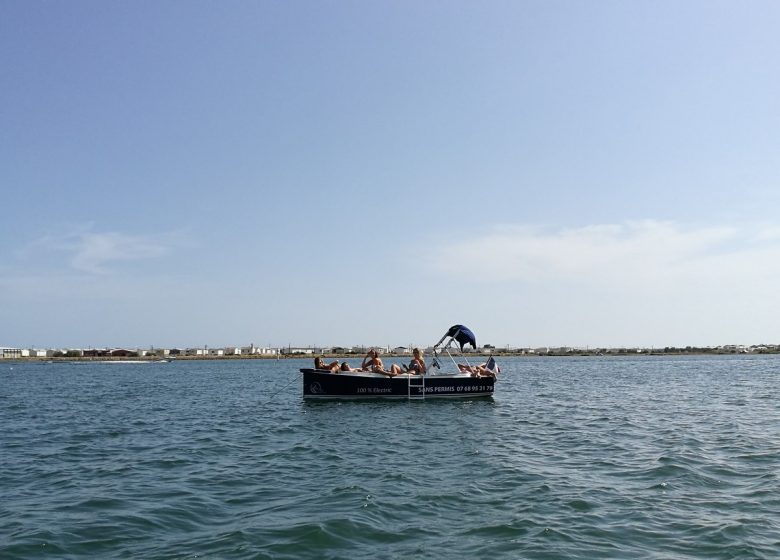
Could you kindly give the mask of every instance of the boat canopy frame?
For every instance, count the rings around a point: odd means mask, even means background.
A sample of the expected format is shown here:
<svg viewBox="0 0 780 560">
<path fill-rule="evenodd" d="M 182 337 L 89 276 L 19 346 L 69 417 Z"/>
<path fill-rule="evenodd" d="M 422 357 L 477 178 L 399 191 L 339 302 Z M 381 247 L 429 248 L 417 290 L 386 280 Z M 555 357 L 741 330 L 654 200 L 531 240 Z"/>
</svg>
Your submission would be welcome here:
<svg viewBox="0 0 780 560">
<path fill-rule="evenodd" d="M 446 353 L 455 367 L 455 372 L 460 371 L 458 364 L 450 351 L 453 344 L 459 344 L 458 354 L 471 369 L 471 365 L 466 355 L 463 351 L 463 346 L 470 343 L 476 351 L 476 340 L 474 334 L 466 327 L 462 325 L 453 325 L 433 347 L 433 359 L 431 367 L 434 367 L 441 372 L 441 364 L 439 360 L 440 353 L 439 348 L 444 342 L 444 344 L 440 351 Z"/>
</svg>

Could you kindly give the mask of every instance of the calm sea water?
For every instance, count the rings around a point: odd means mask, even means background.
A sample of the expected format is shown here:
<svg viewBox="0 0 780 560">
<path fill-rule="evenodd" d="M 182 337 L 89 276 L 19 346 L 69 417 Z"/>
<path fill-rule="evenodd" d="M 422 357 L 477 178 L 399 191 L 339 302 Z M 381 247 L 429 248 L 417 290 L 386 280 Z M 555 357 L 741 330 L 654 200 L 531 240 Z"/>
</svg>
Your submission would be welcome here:
<svg viewBox="0 0 780 560">
<path fill-rule="evenodd" d="M 362 401 L 303 402 L 297 369 L 309 361 L 220 361 L 159 364 L 25 364 L 0 361 L 0 558 L 318 558 L 656 558 L 661 559 L 780 558 L 780 358 L 770 357 L 528 358 L 504 360 L 494 399 L 411 402 Z"/>
</svg>

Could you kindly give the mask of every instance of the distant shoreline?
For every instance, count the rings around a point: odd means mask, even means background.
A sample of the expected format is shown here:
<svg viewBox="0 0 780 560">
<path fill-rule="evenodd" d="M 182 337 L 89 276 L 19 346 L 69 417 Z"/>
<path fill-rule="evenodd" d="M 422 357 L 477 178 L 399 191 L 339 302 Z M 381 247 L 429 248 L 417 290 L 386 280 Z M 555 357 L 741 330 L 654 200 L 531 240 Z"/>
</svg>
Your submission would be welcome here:
<svg viewBox="0 0 780 560">
<path fill-rule="evenodd" d="M 219 361 L 242 360 L 279 360 L 312 359 L 316 356 L 321 356 L 325 358 L 342 360 L 351 359 L 362 359 L 363 354 L 338 354 L 325 353 L 321 354 L 295 354 L 275 356 L 267 355 L 195 356 L 162 357 L 158 358 L 124 356 L 78 357 L 26 357 L 0 358 L 0 362 L 34 362 L 41 363 L 82 362 L 89 363 L 112 362 L 140 362 L 159 363 L 183 361 Z M 755 352 L 687 350 L 680 349 L 673 351 L 614 351 L 610 352 L 596 351 L 578 351 L 535 353 L 505 352 L 496 352 L 492 355 L 497 358 L 505 357 L 522 358 L 569 357 L 591 357 L 618 358 L 650 356 L 656 357 L 671 356 L 720 356 L 737 355 L 741 356 L 772 355 L 780 354 L 779 350 L 766 350 Z M 409 354 L 398 354 L 388 353 L 381 356 L 388 358 L 407 358 Z M 479 353 L 469 353 L 464 356 L 476 358 L 486 357 L 491 354 Z"/>
</svg>

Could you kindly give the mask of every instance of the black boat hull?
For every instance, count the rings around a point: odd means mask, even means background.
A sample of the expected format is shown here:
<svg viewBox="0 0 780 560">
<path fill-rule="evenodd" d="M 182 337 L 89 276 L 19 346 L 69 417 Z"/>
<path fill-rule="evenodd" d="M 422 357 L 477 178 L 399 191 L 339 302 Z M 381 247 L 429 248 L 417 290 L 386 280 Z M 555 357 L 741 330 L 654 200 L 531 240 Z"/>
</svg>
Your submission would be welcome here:
<svg viewBox="0 0 780 560">
<path fill-rule="evenodd" d="M 303 376 L 303 398 L 450 398 L 465 398 L 493 396 L 495 379 L 491 377 L 472 377 L 464 375 L 439 375 L 425 376 L 424 387 L 418 386 L 421 382 L 421 378 L 415 377 L 410 378 L 406 376 L 387 377 L 370 374 L 363 375 L 348 373 L 340 373 L 336 374 L 326 371 L 310 369 L 301 369 Z"/>
</svg>

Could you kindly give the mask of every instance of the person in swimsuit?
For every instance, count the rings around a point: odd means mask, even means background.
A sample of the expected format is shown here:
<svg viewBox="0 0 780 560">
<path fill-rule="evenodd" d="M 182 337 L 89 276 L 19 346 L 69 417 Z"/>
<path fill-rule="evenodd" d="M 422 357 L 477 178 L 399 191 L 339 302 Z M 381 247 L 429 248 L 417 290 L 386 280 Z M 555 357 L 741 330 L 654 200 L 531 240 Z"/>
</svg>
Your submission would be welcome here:
<svg viewBox="0 0 780 560">
<path fill-rule="evenodd" d="M 413 348 L 413 357 L 409 365 L 410 366 L 406 366 L 406 372 L 412 375 L 423 375 L 427 372 L 427 368 L 419 348 Z"/>
<path fill-rule="evenodd" d="M 314 360 L 315 369 L 320 370 L 329 370 L 334 373 L 339 372 L 339 362 L 337 361 L 332 362 L 329 364 L 325 364 L 322 357 L 316 357 Z"/>
<path fill-rule="evenodd" d="M 472 376 L 476 377 L 480 376 L 491 377 L 496 377 L 496 373 L 493 371 L 487 368 L 487 363 L 484 363 L 476 366 L 472 366 L 461 364 L 457 364 L 458 369 L 463 373 L 471 373 Z"/>
<path fill-rule="evenodd" d="M 362 363 L 361 368 L 362 371 L 368 371 L 376 373 L 380 373 L 385 375 L 394 376 L 401 371 L 397 365 L 393 364 L 390 371 L 385 370 L 382 360 L 380 359 L 377 351 L 372 348 L 368 352 Z"/>
</svg>

